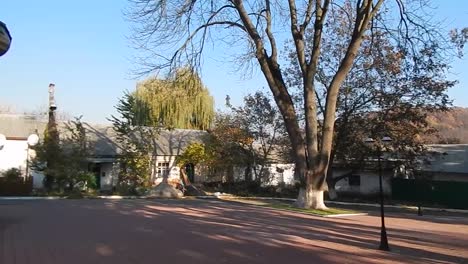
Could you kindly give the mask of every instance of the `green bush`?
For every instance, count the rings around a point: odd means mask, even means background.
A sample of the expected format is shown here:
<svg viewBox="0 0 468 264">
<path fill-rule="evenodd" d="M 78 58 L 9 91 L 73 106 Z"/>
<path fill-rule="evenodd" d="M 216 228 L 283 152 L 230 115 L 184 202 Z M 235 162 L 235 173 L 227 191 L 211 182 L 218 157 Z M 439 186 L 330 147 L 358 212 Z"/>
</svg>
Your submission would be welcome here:
<svg viewBox="0 0 468 264">
<path fill-rule="evenodd" d="M 296 198 L 298 194 L 299 186 L 281 184 L 277 186 L 261 186 L 260 182 L 254 181 L 243 181 L 239 182 L 235 182 L 231 183 L 224 182 L 210 182 L 204 183 L 204 188 L 207 190 L 212 191 L 229 193 L 235 195 L 246 197 L 258 196 L 273 197 Z"/>
<path fill-rule="evenodd" d="M 95 175 L 91 172 L 82 172 L 84 173 L 80 173 L 78 177 L 78 182 L 83 182 L 86 187 L 86 189 L 97 189 L 97 184 Z"/>
<path fill-rule="evenodd" d="M 21 171 L 17 168 L 11 168 L 2 173 L 2 176 L 5 177 L 6 180 L 11 182 L 18 181 L 21 179 L 22 175 Z"/>
<path fill-rule="evenodd" d="M 67 199 L 80 199 L 84 198 L 84 194 L 80 191 L 78 190 L 75 190 L 71 191 L 67 193 L 66 192 Z"/>
<path fill-rule="evenodd" d="M 127 184 L 123 182 L 121 182 L 116 186 L 115 193 L 118 195 L 126 196 L 129 195 L 138 195 L 138 193 L 134 185 Z"/>
<path fill-rule="evenodd" d="M 147 187 L 138 187 L 136 188 L 135 189 L 135 190 L 137 194 L 137 195 L 142 196 L 147 195 L 151 188 Z"/>
</svg>

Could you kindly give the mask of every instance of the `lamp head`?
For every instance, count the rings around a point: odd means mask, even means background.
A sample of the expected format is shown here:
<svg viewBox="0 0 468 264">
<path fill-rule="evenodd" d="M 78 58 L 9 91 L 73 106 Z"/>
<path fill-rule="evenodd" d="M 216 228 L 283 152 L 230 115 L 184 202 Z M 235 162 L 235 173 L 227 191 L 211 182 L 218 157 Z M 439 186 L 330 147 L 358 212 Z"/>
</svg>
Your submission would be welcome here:
<svg viewBox="0 0 468 264">
<path fill-rule="evenodd" d="M 392 139 L 390 137 L 386 136 L 382 138 L 382 142 L 387 143 L 392 142 Z"/>
<path fill-rule="evenodd" d="M 12 38 L 7 27 L 4 23 L 0 21 L 0 56 L 4 55 L 9 49 L 11 44 Z"/>
<path fill-rule="evenodd" d="M 28 146 L 31 147 L 32 147 L 38 144 L 39 140 L 39 138 L 37 134 L 31 134 L 27 139 Z"/>
</svg>

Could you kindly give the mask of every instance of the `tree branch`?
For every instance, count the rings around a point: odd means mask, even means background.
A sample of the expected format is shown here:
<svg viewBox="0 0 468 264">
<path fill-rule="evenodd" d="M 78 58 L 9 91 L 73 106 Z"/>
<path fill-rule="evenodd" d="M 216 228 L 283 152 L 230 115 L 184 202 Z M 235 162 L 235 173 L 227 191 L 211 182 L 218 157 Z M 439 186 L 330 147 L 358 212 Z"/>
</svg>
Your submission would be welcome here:
<svg viewBox="0 0 468 264">
<path fill-rule="evenodd" d="M 271 49 L 271 58 L 273 61 L 277 61 L 277 48 L 275 39 L 272 32 L 272 20 L 271 13 L 270 0 L 266 0 L 266 14 L 265 18 L 267 23 L 266 29 L 266 33 L 268 37 L 270 43 Z"/>
</svg>

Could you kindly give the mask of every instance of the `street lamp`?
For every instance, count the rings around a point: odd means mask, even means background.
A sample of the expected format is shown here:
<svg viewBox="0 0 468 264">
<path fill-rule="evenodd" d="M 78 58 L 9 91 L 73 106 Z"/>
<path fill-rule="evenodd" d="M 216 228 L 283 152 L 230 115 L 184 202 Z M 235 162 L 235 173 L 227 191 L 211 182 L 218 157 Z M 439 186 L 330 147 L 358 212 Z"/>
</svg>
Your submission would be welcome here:
<svg viewBox="0 0 468 264">
<path fill-rule="evenodd" d="M 4 23 L 0 21 L 0 56 L 4 55 L 4 54 L 9 50 L 12 38 L 7 27 Z"/>
<path fill-rule="evenodd" d="M 29 175 L 29 152 L 30 148 L 35 146 L 39 142 L 39 138 L 37 134 L 33 133 L 35 134 L 28 135 L 30 136 L 27 139 L 27 151 L 26 168 L 26 177 L 30 176 Z"/>
<path fill-rule="evenodd" d="M 371 138 L 367 138 L 365 141 L 366 144 L 372 145 L 376 145 L 378 147 L 376 147 L 378 158 L 379 181 L 379 191 L 380 201 L 381 223 L 381 233 L 379 249 L 382 250 L 386 251 L 390 251 L 385 224 L 384 203 L 383 185 L 382 168 L 381 161 L 382 155 L 383 149 L 382 151 L 382 146 L 380 143 L 374 144 L 375 140 Z M 384 144 L 389 143 L 393 140 L 389 137 L 387 136 L 382 138 L 380 142 Z"/>
</svg>

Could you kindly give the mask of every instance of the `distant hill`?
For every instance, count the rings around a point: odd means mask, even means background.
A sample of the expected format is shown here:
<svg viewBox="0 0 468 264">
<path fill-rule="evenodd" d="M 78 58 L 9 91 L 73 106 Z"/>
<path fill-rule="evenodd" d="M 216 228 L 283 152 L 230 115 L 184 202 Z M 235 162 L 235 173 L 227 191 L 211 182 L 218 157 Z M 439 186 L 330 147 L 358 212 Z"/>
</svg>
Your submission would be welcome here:
<svg viewBox="0 0 468 264">
<path fill-rule="evenodd" d="M 439 131 L 437 138 L 430 139 L 428 143 L 453 144 L 468 144 L 468 108 L 457 107 L 453 107 L 450 111 L 446 112 L 440 112 L 432 114 L 428 117 L 428 121 L 431 126 Z"/>
</svg>

